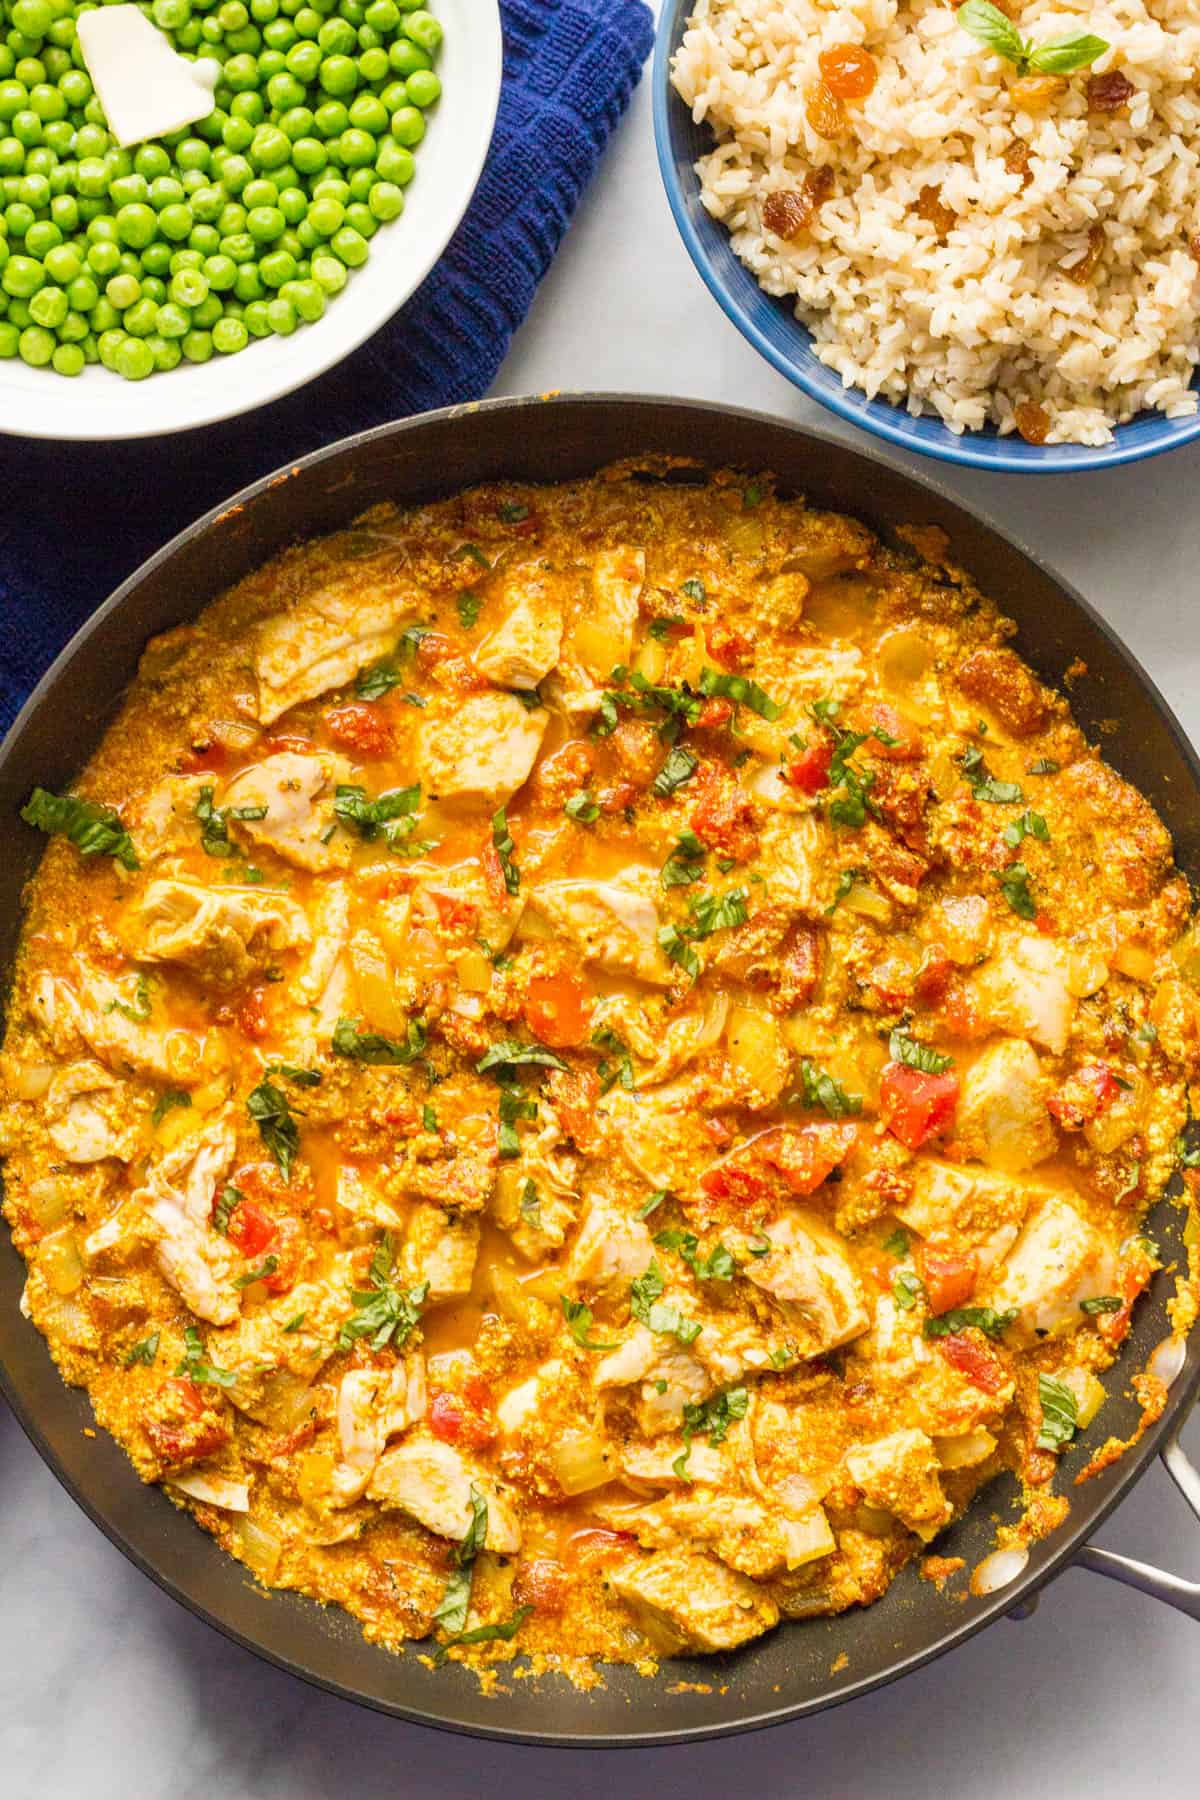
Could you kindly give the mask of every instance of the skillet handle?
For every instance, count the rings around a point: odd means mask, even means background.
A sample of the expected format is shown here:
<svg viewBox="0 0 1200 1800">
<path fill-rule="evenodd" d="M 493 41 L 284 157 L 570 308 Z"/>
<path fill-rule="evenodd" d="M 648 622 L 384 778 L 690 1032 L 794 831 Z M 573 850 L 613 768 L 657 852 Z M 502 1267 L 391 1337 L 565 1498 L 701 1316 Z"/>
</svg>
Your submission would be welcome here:
<svg viewBox="0 0 1200 1800">
<path fill-rule="evenodd" d="M 1149 1596 L 1165 1602 L 1200 1622 L 1200 1582 L 1188 1581 L 1169 1572 L 1101 1548 L 1085 1544 L 1073 1560 L 1075 1564 L 1129 1585 Z M 1167 1437 L 1161 1453 L 1164 1465 L 1195 1514 L 1200 1520 L 1200 1473 L 1183 1449 L 1180 1439 L 1186 1412 Z"/>
</svg>

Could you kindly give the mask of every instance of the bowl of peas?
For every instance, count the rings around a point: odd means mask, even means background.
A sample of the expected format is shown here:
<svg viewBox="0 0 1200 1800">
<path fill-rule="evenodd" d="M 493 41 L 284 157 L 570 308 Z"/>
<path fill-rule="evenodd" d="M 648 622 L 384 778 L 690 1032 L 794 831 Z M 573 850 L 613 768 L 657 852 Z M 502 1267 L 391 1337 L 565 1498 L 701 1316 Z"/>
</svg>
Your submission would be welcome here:
<svg viewBox="0 0 1200 1800">
<path fill-rule="evenodd" d="M 0 0 L 0 432 L 59 439 L 134 438 L 187 429 L 248 411 L 294 389 L 339 361 L 385 323 L 424 279 L 463 217 L 482 171 L 500 97 L 502 46 L 497 0 L 141 0 L 141 10 L 178 54 L 218 64 L 212 114 L 170 135 L 121 148 L 110 128 L 77 38 L 76 24 L 93 0 Z"/>
</svg>

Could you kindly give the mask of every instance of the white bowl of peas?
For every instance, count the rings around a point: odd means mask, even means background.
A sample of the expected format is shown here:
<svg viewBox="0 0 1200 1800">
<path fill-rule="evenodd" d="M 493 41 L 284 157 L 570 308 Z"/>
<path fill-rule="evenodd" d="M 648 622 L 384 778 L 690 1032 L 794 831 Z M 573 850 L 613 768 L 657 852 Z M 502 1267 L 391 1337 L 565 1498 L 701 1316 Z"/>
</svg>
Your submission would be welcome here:
<svg viewBox="0 0 1200 1800">
<path fill-rule="evenodd" d="M 0 0 L 0 432 L 61 440 L 135 438 L 188 429 L 248 411 L 292 390 L 338 362 L 386 322 L 420 284 L 447 244 L 471 201 L 491 139 L 501 83 L 502 44 L 497 0 L 145 0 L 142 10 L 179 53 L 220 62 L 213 114 L 175 134 L 121 149 L 109 129 L 76 39 L 75 23 L 92 0 Z"/>
</svg>

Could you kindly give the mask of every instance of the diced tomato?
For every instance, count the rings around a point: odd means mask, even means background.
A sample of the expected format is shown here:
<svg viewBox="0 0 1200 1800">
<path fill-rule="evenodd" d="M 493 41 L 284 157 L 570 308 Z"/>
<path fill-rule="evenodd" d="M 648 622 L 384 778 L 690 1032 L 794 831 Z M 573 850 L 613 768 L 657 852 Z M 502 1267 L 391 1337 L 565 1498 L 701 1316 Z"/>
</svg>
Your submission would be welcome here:
<svg viewBox="0 0 1200 1800">
<path fill-rule="evenodd" d="M 753 857 L 757 848 L 757 817 L 750 799 L 740 788 L 733 773 L 706 763 L 700 776 L 701 790 L 697 803 L 691 812 L 689 822 L 696 835 L 710 849 L 740 861 Z"/>
<path fill-rule="evenodd" d="M 955 966 L 939 945 L 931 945 L 924 954 L 914 985 L 915 995 L 928 1006 L 938 1006 L 945 998 L 949 984 L 953 977 Z"/>
<path fill-rule="evenodd" d="M 497 906 L 505 907 L 509 898 L 500 856 L 493 842 L 490 839 L 484 843 L 480 853 L 481 869 L 489 897 Z"/>
<path fill-rule="evenodd" d="M 600 1096 L 600 1081 L 593 1069 L 571 1069 L 552 1073 L 547 1083 L 549 1099 L 561 1127 L 577 1146 L 590 1155 L 598 1141 L 595 1113 Z"/>
<path fill-rule="evenodd" d="M 816 932 L 807 925 L 796 923 L 790 928 L 780 952 L 780 967 L 777 994 L 781 1006 L 788 1011 L 808 1004 L 816 988 L 820 973 L 820 942 Z"/>
<path fill-rule="evenodd" d="M 1153 1273 L 1153 1265 L 1148 1257 L 1137 1253 L 1122 1271 L 1116 1285 L 1122 1305 L 1119 1311 L 1097 1316 L 1098 1330 L 1108 1343 L 1115 1346 L 1123 1342 L 1130 1328 L 1134 1304 L 1149 1282 Z"/>
<path fill-rule="evenodd" d="M 269 1022 L 266 1011 L 266 989 L 260 986 L 256 986 L 248 991 L 237 1010 L 237 1026 L 245 1036 L 254 1039 L 261 1039 L 266 1036 L 269 1029 Z"/>
<path fill-rule="evenodd" d="M 927 1244 L 918 1250 L 915 1260 L 933 1314 L 938 1315 L 966 1304 L 974 1291 L 978 1270 L 977 1260 L 974 1252 L 963 1255 L 940 1251 Z"/>
<path fill-rule="evenodd" d="M 1073 1072 L 1059 1089 L 1046 1100 L 1047 1109 L 1064 1130 L 1078 1130 L 1108 1109 L 1120 1092 L 1120 1085 L 1107 1065 L 1096 1063 L 1084 1065 Z"/>
<path fill-rule="evenodd" d="M 532 1605 L 539 1614 L 561 1614 L 571 1585 L 571 1577 L 563 1565 L 554 1559 L 536 1557 L 521 1561 L 514 1578 L 511 1591 L 514 1605 Z"/>
<path fill-rule="evenodd" d="M 728 725 L 733 716 L 733 706 L 729 700 L 718 697 L 714 697 L 706 700 L 696 720 L 696 728 L 711 730 L 721 729 Z"/>
<path fill-rule="evenodd" d="M 880 1107 L 885 1124 L 895 1137 L 909 1149 L 916 1150 L 927 1141 L 948 1129 L 954 1118 L 959 1092 L 959 1079 L 951 1074 L 928 1074 L 903 1063 L 889 1062 L 884 1069 L 880 1084 Z"/>
<path fill-rule="evenodd" d="M 740 1159 L 740 1152 L 707 1169 L 700 1177 L 699 1186 L 710 1198 L 730 1201 L 738 1205 L 751 1206 L 763 1199 L 770 1190 L 772 1183 L 762 1167 Z"/>
<path fill-rule="evenodd" d="M 382 756 L 394 749 L 394 735 L 386 716 L 377 706 L 363 703 L 353 703 L 342 707 L 329 710 L 325 716 L 326 726 L 332 738 L 338 743 L 364 757 Z"/>
<path fill-rule="evenodd" d="M 187 1378 L 173 1378 L 165 1382 L 161 1402 L 164 1413 L 145 1419 L 144 1428 L 153 1451 L 166 1466 L 180 1468 L 204 1459 L 223 1447 L 230 1437 L 229 1426 L 219 1415 L 220 1402 L 213 1390 L 204 1390 Z"/>
<path fill-rule="evenodd" d="M 589 1034 L 592 1004 L 579 977 L 568 972 L 531 977 L 524 1007 L 526 1021 L 532 1033 L 542 1042 L 554 1048 L 576 1047 L 586 1042 Z"/>
<path fill-rule="evenodd" d="M 230 752 L 224 744 L 215 740 L 201 748 L 193 746 L 180 759 L 179 767 L 181 773 L 208 773 L 219 774 L 224 773 L 230 763 Z"/>
<path fill-rule="evenodd" d="M 241 1255 L 249 1259 L 259 1259 L 274 1242 L 278 1233 L 277 1223 L 249 1199 L 243 1199 L 231 1210 L 225 1234 Z"/>
<path fill-rule="evenodd" d="M 726 1115 L 718 1113 L 702 1116 L 700 1121 L 703 1129 L 712 1142 L 719 1147 L 726 1147 L 734 1140 L 735 1128 Z"/>
<path fill-rule="evenodd" d="M 872 754 L 890 761 L 910 761 L 922 756 L 922 744 L 911 724 L 894 708 L 887 704 L 877 703 L 867 709 L 867 721 L 873 731 L 879 732 L 883 736 L 872 738 L 870 749 Z M 894 739 L 894 743 L 883 740 Z"/>
<path fill-rule="evenodd" d="M 593 1526 L 573 1533 L 566 1545 L 566 1555 L 570 1563 L 583 1562 L 618 1553 L 626 1553 L 636 1544 L 636 1539 L 632 1533 Z"/>
<path fill-rule="evenodd" d="M 277 1227 L 277 1235 L 270 1247 L 270 1253 L 277 1258 L 277 1266 L 273 1273 L 263 1279 L 263 1285 L 270 1294 L 277 1295 L 289 1291 L 296 1281 L 303 1253 L 303 1243 L 299 1226 L 294 1220 L 288 1218 L 280 1221 Z"/>
<path fill-rule="evenodd" d="M 495 1440 L 496 1427 L 493 1421 L 467 1402 L 466 1394 L 459 1396 L 447 1391 L 440 1391 L 433 1396 L 428 1416 L 431 1433 L 443 1442 L 480 1448 Z"/>
<path fill-rule="evenodd" d="M 948 981 L 945 994 L 937 1009 L 950 1035 L 968 1040 L 989 1034 L 991 1027 L 981 1016 L 972 995 L 962 980 L 953 976 Z"/>
<path fill-rule="evenodd" d="M 310 754 L 314 747 L 311 739 L 295 734 L 280 733 L 267 738 L 264 745 L 265 752 L 269 754 L 284 752 L 291 752 L 299 754 Z"/>
<path fill-rule="evenodd" d="M 786 779 L 790 784 L 806 794 L 815 795 L 828 787 L 833 751 L 833 742 L 827 733 L 822 732 L 811 740 L 803 751 L 786 766 Z"/>
<path fill-rule="evenodd" d="M 712 1197 L 728 1199 L 741 1203 L 752 1203 L 762 1198 L 772 1183 L 767 1171 L 773 1171 L 793 1194 L 806 1195 L 815 1191 L 846 1158 L 857 1139 L 857 1128 L 852 1123 L 811 1124 L 798 1128 L 776 1128 L 766 1132 L 700 1176 L 700 1187 Z"/>
<path fill-rule="evenodd" d="M 420 669 L 433 675 L 439 684 L 449 690 L 461 692 L 481 691 L 489 685 L 487 679 L 455 649 L 448 638 L 441 634 L 431 632 L 422 638 L 417 648 L 415 661 Z"/>
<path fill-rule="evenodd" d="M 479 923 L 479 909 L 473 903 L 452 895 L 433 891 L 430 896 L 436 911 L 440 925 L 447 931 L 473 935 L 477 930 Z"/>
<path fill-rule="evenodd" d="M 599 790 L 596 799 L 602 813 L 609 816 L 623 812 L 635 802 L 640 791 L 635 784 L 627 780 L 620 780 Z"/>
<path fill-rule="evenodd" d="M 184 1413 L 194 1417 L 202 1415 L 209 1403 L 203 1389 L 188 1377 L 172 1377 L 164 1384 L 169 1394 L 177 1400 Z"/>
<path fill-rule="evenodd" d="M 1002 1390 L 1008 1379 L 1004 1366 L 993 1352 L 976 1338 L 966 1333 L 953 1333 L 936 1340 L 936 1346 L 944 1358 L 976 1387 L 986 1393 L 994 1395 Z"/>
<path fill-rule="evenodd" d="M 752 640 L 743 633 L 726 626 L 717 624 L 706 627 L 705 636 L 710 653 L 724 668 L 734 670 L 748 662 L 753 654 L 754 646 Z"/>
</svg>

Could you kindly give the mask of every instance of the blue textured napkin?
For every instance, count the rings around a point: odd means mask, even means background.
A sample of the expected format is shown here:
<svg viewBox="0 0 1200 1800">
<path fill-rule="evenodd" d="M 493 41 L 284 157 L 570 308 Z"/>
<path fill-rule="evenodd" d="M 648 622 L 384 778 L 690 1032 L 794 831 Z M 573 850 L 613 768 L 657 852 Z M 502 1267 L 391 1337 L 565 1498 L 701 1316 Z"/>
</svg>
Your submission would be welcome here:
<svg viewBox="0 0 1200 1800">
<path fill-rule="evenodd" d="M 6 729 L 28 691 L 78 625 L 139 562 L 198 514 L 247 482 L 337 437 L 401 416 L 481 397 L 490 385 L 639 78 L 654 32 L 643 0 L 501 0 L 505 46 L 504 81 L 495 135 L 483 177 L 466 217 L 438 265 L 403 310 L 354 355 L 297 393 L 234 421 L 150 442 L 68 445 L 0 437 L 0 730 Z"/>
</svg>

